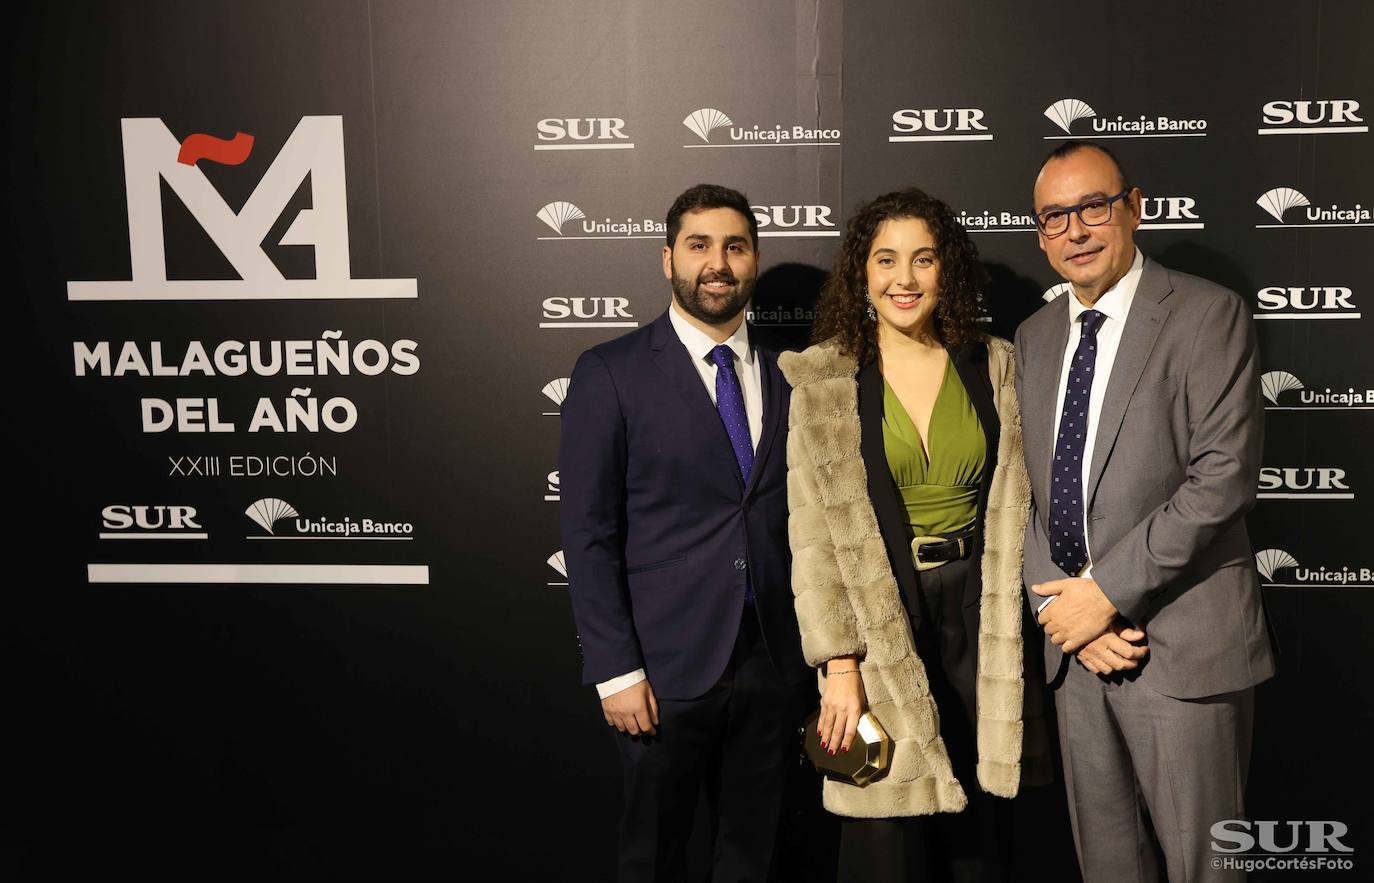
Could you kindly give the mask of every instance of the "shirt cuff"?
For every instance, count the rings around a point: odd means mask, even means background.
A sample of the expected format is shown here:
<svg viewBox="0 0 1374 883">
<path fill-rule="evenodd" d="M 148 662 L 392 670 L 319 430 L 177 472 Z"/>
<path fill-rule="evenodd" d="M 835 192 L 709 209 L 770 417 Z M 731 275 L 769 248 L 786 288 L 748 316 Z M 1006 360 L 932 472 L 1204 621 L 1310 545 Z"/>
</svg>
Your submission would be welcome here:
<svg viewBox="0 0 1374 883">
<path fill-rule="evenodd" d="M 599 698 L 603 700 L 640 682 L 647 679 L 646 672 L 642 668 L 597 684 L 596 688 Z"/>
</svg>

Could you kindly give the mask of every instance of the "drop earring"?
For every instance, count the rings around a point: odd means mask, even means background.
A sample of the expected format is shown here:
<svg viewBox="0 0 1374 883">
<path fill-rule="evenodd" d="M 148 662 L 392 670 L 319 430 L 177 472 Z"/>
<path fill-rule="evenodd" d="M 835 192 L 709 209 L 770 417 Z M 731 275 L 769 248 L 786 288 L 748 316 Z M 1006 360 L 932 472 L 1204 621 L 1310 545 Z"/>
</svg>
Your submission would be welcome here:
<svg viewBox="0 0 1374 883">
<path fill-rule="evenodd" d="M 876 322 L 877 318 L 876 310 L 869 294 L 868 286 L 865 286 L 864 295 L 867 305 L 866 311 L 868 320 L 871 322 Z"/>
</svg>

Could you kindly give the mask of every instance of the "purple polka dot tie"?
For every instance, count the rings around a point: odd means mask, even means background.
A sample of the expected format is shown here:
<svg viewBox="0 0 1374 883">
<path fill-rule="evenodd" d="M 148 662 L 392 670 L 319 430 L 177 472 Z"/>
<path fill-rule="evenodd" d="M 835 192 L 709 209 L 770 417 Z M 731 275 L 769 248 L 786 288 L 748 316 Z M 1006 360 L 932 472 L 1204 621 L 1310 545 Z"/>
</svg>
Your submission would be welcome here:
<svg viewBox="0 0 1374 883">
<path fill-rule="evenodd" d="M 1096 335 L 1105 315 L 1094 310 L 1086 310 L 1080 316 L 1082 327 L 1080 339 L 1072 358 L 1063 404 L 1051 473 L 1049 526 L 1052 560 L 1070 577 L 1078 576 L 1088 561 L 1085 537 L 1082 471 L 1088 425 L 1089 404 L 1096 354 Z"/>
<path fill-rule="evenodd" d="M 715 384 L 717 409 L 728 434 L 740 471 L 746 484 L 748 483 L 753 461 L 753 447 L 741 387 L 734 365 L 734 353 L 728 345 L 723 344 L 714 348 L 710 355 L 717 368 Z"/>
</svg>

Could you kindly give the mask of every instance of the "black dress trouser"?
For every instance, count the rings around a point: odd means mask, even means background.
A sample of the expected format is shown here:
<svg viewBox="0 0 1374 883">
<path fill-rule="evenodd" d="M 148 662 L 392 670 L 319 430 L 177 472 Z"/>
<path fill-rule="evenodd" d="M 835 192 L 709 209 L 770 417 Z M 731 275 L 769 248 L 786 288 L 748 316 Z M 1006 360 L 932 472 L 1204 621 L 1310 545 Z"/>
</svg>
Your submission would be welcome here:
<svg viewBox="0 0 1374 883">
<path fill-rule="evenodd" d="M 978 593 L 967 599 L 965 592 L 971 569 L 981 566 L 978 556 L 918 573 L 920 614 L 919 627 L 913 622 L 918 654 L 922 659 L 940 718 L 940 730 L 955 773 L 969 800 L 964 812 L 886 819 L 846 819 L 842 821 L 838 876 L 841 883 L 906 883 L 910 881 L 993 881 L 1006 879 L 1011 843 L 1011 802 L 987 795 L 976 784 L 976 677 L 979 611 Z"/>
<path fill-rule="evenodd" d="M 798 763 L 800 725 L 811 703 L 811 691 L 782 681 L 767 654 L 754 609 L 746 606 L 730 661 L 717 683 L 702 696 L 690 699 L 658 699 L 660 723 L 657 736 L 645 738 L 616 733 L 624 780 L 624 809 L 620 832 L 620 881 L 683 880 L 686 875 L 686 850 L 699 797 L 704 787 L 711 823 L 713 881 L 766 881 L 769 876 L 789 772 Z"/>
</svg>

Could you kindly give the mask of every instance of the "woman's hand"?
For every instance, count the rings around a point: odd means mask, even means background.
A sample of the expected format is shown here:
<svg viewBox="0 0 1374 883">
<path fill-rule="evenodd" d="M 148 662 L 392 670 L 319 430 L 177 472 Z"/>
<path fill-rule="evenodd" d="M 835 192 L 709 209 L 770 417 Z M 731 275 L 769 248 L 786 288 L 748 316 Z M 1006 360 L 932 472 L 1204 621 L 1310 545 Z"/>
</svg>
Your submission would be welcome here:
<svg viewBox="0 0 1374 883">
<path fill-rule="evenodd" d="M 822 746 L 832 755 L 839 751 L 848 751 L 856 733 L 859 719 L 866 709 L 866 697 L 856 656 L 833 657 L 826 665 L 826 682 L 818 725 Z"/>
</svg>

